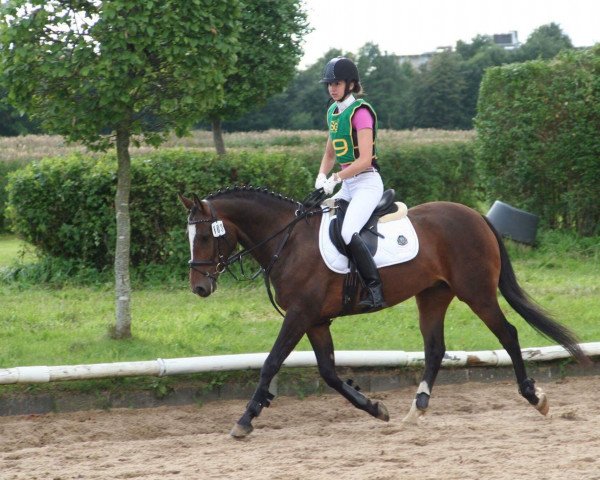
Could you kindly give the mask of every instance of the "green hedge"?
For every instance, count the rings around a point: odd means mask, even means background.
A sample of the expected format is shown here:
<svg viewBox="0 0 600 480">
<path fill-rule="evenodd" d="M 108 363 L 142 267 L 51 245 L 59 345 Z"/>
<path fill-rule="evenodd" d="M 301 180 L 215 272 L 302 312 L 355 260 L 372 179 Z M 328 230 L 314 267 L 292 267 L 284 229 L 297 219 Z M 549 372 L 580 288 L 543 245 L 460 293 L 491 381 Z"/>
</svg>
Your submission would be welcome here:
<svg viewBox="0 0 600 480">
<path fill-rule="evenodd" d="M 600 233 L 600 44 L 591 49 L 566 53 L 551 61 L 536 61 L 487 69 L 481 85 L 476 123 L 478 136 L 476 155 L 489 200 L 500 199 L 541 216 L 543 224 L 551 228 L 569 228 L 582 235 L 596 235 Z"/>
<path fill-rule="evenodd" d="M 220 157 L 214 154 L 177 150 L 160 150 L 155 153 L 132 161 L 132 186 L 130 204 L 132 227 L 131 259 L 134 266 L 154 263 L 181 264 L 188 256 L 188 247 L 184 236 L 185 214 L 176 193 L 196 193 L 202 197 L 225 186 L 236 184 L 263 186 L 293 198 L 301 199 L 311 192 L 320 161 L 310 152 L 271 152 L 243 151 Z M 80 155 L 64 158 L 54 158 L 32 163 L 12 174 L 8 184 L 9 200 L 8 215 L 17 234 L 38 247 L 41 252 L 51 256 L 77 260 L 100 269 L 112 266 L 115 234 L 114 201 L 116 178 L 116 160 L 112 156 L 94 160 Z M 410 205 L 432 200 L 455 200 L 472 205 L 476 195 L 473 180 L 473 149 L 470 143 L 454 143 L 446 145 L 403 146 L 380 154 L 385 187 L 397 189 L 398 197 Z"/>
<path fill-rule="evenodd" d="M 132 161 L 132 186 L 130 204 L 132 227 L 131 259 L 133 264 L 162 263 L 187 256 L 184 236 L 185 213 L 176 193 L 196 193 L 203 196 L 224 186 L 236 183 L 266 186 L 290 196 L 301 197 L 309 191 L 312 183 L 312 173 L 300 162 L 283 153 L 263 156 L 253 152 L 234 153 L 222 158 L 212 154 L 187 152 L 173 150 L 160 152 Z M 17 234 L 37 247 L 46 255 L 79 260 L 102 269 L 112 264 L 115 237 L 114 198 L 116 183 L 116 160 L 111 157 L 94 160 L 80 156 L 72 156 L 67 158 L 55 158 L 32 163 L 11 175 L 8 184 L 9 204 L 7 213 Z"/>
<path fill-rule="evenodd" d="M 473 141 L 444 143 L 399 145 L 380 153 L 380 160 L 381 172 L 386 188 L 395 188 L 398 198 L 406 203 L 409 207 L 426 202 L 440 200 L 453 201 L 475 207 L 482 195 L 478 186 L 479 181 L 476 173 Z"/>
<path fill-rule="evenodd" d="M 7 200 L 7 192 L 6 188 L 9 173 L 18 169 L 24 166 L 25 162 L 14 161 L 8 162 L 0 161 L 0 233 L 5 232 L 8 226 L 8 223 L 5 218 L 5 212 Z"/>
</svg>

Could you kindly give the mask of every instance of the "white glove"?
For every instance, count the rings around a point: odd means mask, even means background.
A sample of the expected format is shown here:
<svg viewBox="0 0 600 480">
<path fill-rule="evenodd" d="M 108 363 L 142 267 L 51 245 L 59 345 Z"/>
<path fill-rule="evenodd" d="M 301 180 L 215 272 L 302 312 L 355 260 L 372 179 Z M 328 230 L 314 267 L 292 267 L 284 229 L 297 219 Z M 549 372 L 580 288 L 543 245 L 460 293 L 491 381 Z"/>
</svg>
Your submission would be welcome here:
<svg viewBox="0 0 600 480">
<path fill-rule="evenodd" d="M 327 179 L 326 175 L 323 173 L 319 173 L 316 179 L 315 184 L 315 189 L 319 189 L 322 188 L 325 183 Z"/>
<path fill-rule="evenodd" d="M 330 195 L 332 194 L 334 189 L 337 184 L 341 182 L 337 174 L 333 173 L 329 178 L 327 178 L 322 187 L 324 191 L 325 194 Z"/>
</svg>

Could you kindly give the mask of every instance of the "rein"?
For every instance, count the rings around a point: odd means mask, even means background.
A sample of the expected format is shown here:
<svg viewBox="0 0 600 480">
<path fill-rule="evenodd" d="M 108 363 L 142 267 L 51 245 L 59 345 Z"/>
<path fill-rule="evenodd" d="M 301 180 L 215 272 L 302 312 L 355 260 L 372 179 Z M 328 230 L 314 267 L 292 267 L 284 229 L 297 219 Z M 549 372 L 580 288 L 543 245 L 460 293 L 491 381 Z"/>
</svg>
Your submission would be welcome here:
<svg viewBox="0 0 600 480">
<path fill-rule="evenodd" d="M 324 213 L 327 209 L 314 209 L 321 199 L 321 194 L 315 195 L 319 191 L 315 191 L 301 203 L 295 214 L 295 218 L 282 228 L 267 238 L 262 240 L 250 248 L 246 248 L 227 258 L 221 253 L 220 242 L 222 238 L 230 248 L 231 246 L 225 235 L 225 230 L 222 221 L 218 219 L 214 207 L 209 201 L 205 200 L 211 212 L 211 219 L 188 221 L 188 225 L 194 225 L 204 223 L 211 223 L 213 235 L 216 239 L 214 248 L 215 254 L 212 260 L 189 261 L 188 265 L 192 269 L 216 282 L 217 276 L 227 270 L 236 281 L 241 281 L 229 267 L 238 261 L 244 279 L 255 280 L 262 272 L 269 299 L 274 308 L 281 316 L 285 316 L 276 304 L 272 293 L 269 275 L 272 269 L 279 258 L 297 223 L 312 216 Z M 248 279 L 244 273 L 242 259 L 258 248 L 266 244 L 284 233 L 267 267 L 261 268 Z M 196 267 L 205 266 L 215 266 L 215 270 L 212 274 L 201 270 Z"/>
</svg>

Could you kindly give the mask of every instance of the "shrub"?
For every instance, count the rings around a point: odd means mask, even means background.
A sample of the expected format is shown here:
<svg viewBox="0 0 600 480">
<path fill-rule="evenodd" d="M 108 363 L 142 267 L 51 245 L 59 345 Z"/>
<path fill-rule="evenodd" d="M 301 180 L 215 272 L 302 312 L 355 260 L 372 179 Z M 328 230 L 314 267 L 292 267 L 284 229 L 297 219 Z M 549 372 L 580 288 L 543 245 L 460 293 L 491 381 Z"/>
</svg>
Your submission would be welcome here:
<svg viewBox="0 0 600 480">
<path fill-rule="evenodd" d="M 45 254 L 58 257 L 80 259 L 84 262 L 97 266 L 103 265 L 107 250 L 114 235 L 114 223 L 113 203 L 115 175 L 111 162 L 95 161 L 79 155 L 69 157 L 52 159 L 31 163 L 25 167 L 12 173 L 9 177 L 7 215 L 15 232 L 24 239 L 37 247 Z"/>
<path fill-rule="evenodd" d="M 383 147 L 377 148 L 384 188 L 392 188 L 396 190 L 397 198 L 405 203 L 410 207 L 422 203 L 439 200 L 452 201 L 475 207 L 482 198 L 478 175 L 475 168 L 474 143 L 471 139 L 458 140 L 450 138 L 445 141 L 431 141 L 419 142 L 409 139 L 386 139 Z M 305 160 L 312 175 L 316 176 L 321 160 L 313 155 Z"/>
<path fill-rule="evenodd" d="M 134 267 L 153 264 L 184 265 L 189 253 L 184 234 L 185 211 L 177 198 L 178 193 L 195 193 L 202 197 L 225 186 L 236 184 L 263 186 L 293 198 L 301 199 L 311 192 L 320 161 L 311 151 L 275 152 L 265 153 L 253 150 L 237 151 L 222 157 L 212 153 L 171 149 L 158 151 L 132 160 L 132 185 L 130 201 L 131 227 L 131 259 Z M 37 247 L 43 254 L 68 260 L 76 260 L 99 269 L 108 268 L 113 264 L 115 229 L 114 199 L 116 179 L 116 160 L 111 156 L 89 158 L 78 154 L 69 157 L 48 159 L 32 163 L 11 175 L 8 187 L 9 197 L 8 213 L 17 234 Z M 411 205 L 431 200 L 455 200 L 472 205 L 476 195 L 472 165 L 473 161 L 471 142 L 455 142 L 450 144 L 405 145 L 381 153 L 381 162 L 386 188 L 396 188 L 400 199 Z"/>
<path fill-rule="evenodd" d="M 25 165 L 25 162 L 19 161 L 0 161 L 0 233 L 7 231 L 8 223 L 5 218 L 5 212 L 7 200 L 7 194 L 6 187 L 8 180 L 8 174 L 13 171 Z"/>
<path fill-rule="evenodd" d="M 461 142 L 399 145 L 385 150 L 379 155 L 381 159 L 380 163 L 382 176 L 386 187 L 395 189 L 398 197 L 410 207 L 422 203 L 439 200 L 453 201 L 474 207 L 481 196 L 478 185 L 478 177 L 475 170 L 473 142 L 469 141 Z"/>
<path fill-rule="evenodd" d="M 600 161 L 600 46 L 591 49 L 565 53 L 551 61 L 535 61 L 487 69 L 481 85 L 476 123 L 478 136 L 476 152 L 477 163 L 484 179 L 488 199 L 501 199 L 539 215 L 546 227 L 572 229 L 583 236 L 600 234 Z"/>
<path fill-rule="evenodd" d="M 169 150 L 132 160 L 132 186 L 130 204 L 132 230 L 131 257 L 133 265 L 179 261 L 187 256 L 186 242 L 182 241 L 185 216 L 176 194 L 193 192 L 203 196 L 223 186 L 235 183 L 265 186 L 290 196 L 302 197 L 311 189 L 312 175 L 298 160 L 287 157 L 284 153 L 262 156 L 254 152 L 242 152 L 220 157 L 214 154 Z M 116 160 L 112 157 L 92 159 L 77 155 L 69 157 L 49 159 L 32 163 L 11 175 L 8 186 L 9 200 L 8 214 L 16 233 L 37 247 L 43 254 L 68 259 L 76 259 L 100 269 L 112 265 L 115 235 L 114 200 L 116 177 Z"/>
</svg>

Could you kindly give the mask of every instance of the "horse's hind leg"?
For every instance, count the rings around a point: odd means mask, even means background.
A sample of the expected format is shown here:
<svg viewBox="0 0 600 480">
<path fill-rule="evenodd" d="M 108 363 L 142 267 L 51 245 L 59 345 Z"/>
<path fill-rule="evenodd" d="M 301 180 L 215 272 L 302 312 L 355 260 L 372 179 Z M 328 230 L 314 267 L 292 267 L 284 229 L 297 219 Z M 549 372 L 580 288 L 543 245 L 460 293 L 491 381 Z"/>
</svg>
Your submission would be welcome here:
<svg viewBox="0 0 600 480">
<path fill-rule="evenodd" d="M 496 336 L 511 358 L 516 376 L 520 394 L 541 413 L 545 416 L 548 412 L 549 408 L 548 400 L 544 392 L 540 389 L 535 387 L 535 381 L 527 376 L 525 365 L 522 356 L 516 328 L 508 322 L 499 305 L 495 295 L 486 301 L 481 299 L 471 302 L 467 302 L 471 308 L 484 322 Z"/>
<path fill-rule="evenodd" d="M 338 392 L 348 400 L 356 407 L 383 421 L 389 421 L 389 416 L 388 411 L 384 404 L 380 402 L 373 402 L 359 391 L 357 386 L 353 386 L 351 380 L 344 382 L 338 377 L 335 370 L 334 349 L 330 329 L 330 320 L 323 323 L 313 326 L 306 332 L 314 351 L 317 361 L 320 374 L 327 384 L 329 386 Z"/>
<path fill-rule="evenodd" d="M 444 329 L 444 320 L 447 309 L 454 296 L 446 284 L 440 284 L 420 292 L 416 297 L 419 313 L 420 329 L 424 340 L 425 366 L 423 376 L 410 410 L 402 422 L 414 422 L 426 412 L 434 383 L 438 373 L 445 354 Z"/>
</svg>

